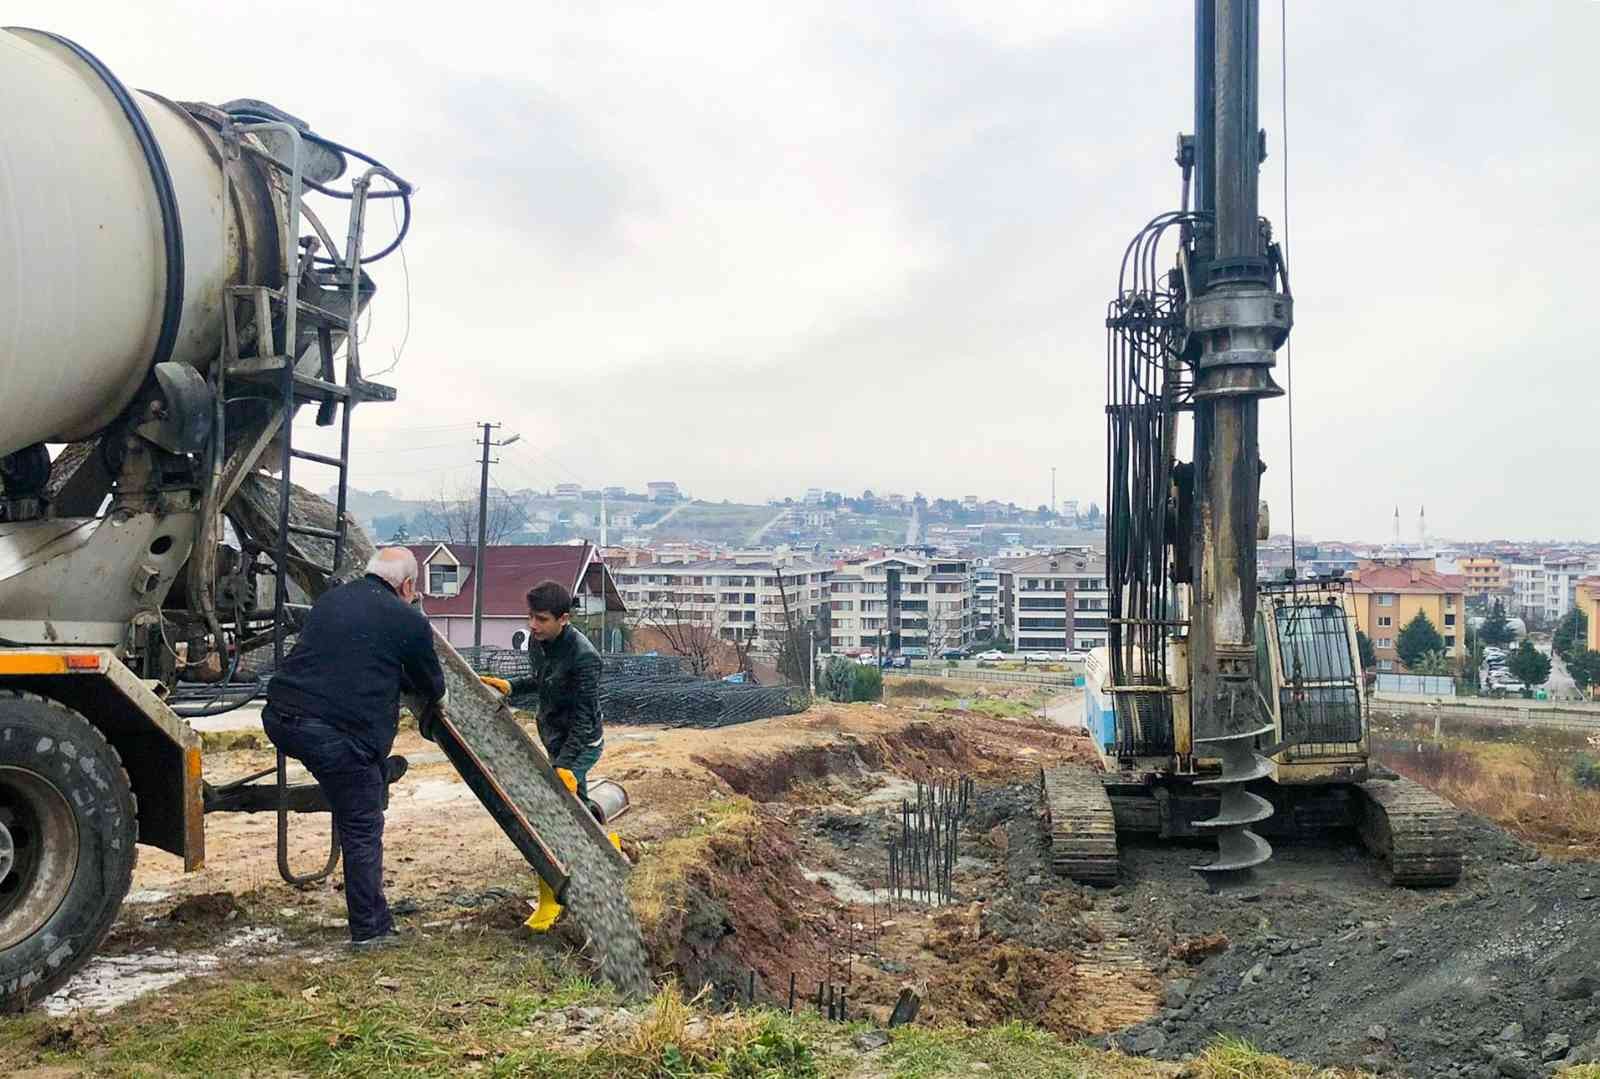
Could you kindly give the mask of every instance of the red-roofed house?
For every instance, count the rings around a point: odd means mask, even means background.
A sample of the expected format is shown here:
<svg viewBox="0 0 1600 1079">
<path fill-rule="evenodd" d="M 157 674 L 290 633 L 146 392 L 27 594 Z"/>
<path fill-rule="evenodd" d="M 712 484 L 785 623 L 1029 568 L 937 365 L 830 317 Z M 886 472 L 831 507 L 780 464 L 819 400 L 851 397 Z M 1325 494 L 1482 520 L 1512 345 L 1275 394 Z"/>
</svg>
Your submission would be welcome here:
<svg viewBox="0 0 1600 1079">
<path fill-rule="evenodd" d="M 544 580 L 554 580 L 570 589 L 581 602 L 579 612 L 598 616 L 603 593 L 607 615 L 625 616 L 627 610 L 608 569 L 591 543 L 567 545 L 492 545 L 485 548 L 482 644 L 487 647 L 522 648 L 527 644 L 527 591 Z M 474 548 L 471 544 L 436 543 L 408 546 L 418 560 L 424 610 L 435 627 L 455 646 L 472 645 Z"/>
<path fill-rule="evenodd" d="M 1447 656 L 1458 661 L 1465 656 L 1466 630 L 1465 597 L 1468 585 L 1466 576 L 1438 573 L 1430 561 L 1409 559 L 1398 562 L 1363 562 L 1351 575 L 1351 585 L 1345 596 L 1358 628 L 1371 639 L 1380 672 L 1399 672 L 1405 670 L 1395 647 L 1399 632 L 1420 612 L 1426 615 L 1443 639 Z"/>
</svg>

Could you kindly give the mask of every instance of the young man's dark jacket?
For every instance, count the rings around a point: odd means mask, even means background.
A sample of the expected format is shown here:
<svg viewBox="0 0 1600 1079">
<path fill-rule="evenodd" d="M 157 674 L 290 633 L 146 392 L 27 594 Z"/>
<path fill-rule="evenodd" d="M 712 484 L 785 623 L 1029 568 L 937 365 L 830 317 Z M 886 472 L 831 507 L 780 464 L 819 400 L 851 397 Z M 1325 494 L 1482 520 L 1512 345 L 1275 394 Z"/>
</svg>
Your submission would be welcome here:
<svg viewBox="0 0 1600 1079">
<path fill-rule="evenodd" d="M 324 593 L 315 603 L 293 649 L 269 683 L 266 704 L 279 714 L 317 718 L 347 736 L 377 763 L 390 753 L 397 731 L 399 694 L 403 689 L 435 702 L 445 696 L 446 686 L 429 622 L 421 611 L 406 604 L 386 582 L 373 574 Z"/>
<path fill-rule="evenodd" d="M 584 750 L 599 743 L 604 735 L 599 704 L 599 690 L 602 671 L 602 658 L 587 638 L 569 624 L 554 640 L 544 645 L 530 636 L 528 651 L 532 674 L 512 681 L 512 696 L 536 692 L 539 699 L 537 719 L 538 732 L 554 767 L 569 768 Z"/>
</svg>

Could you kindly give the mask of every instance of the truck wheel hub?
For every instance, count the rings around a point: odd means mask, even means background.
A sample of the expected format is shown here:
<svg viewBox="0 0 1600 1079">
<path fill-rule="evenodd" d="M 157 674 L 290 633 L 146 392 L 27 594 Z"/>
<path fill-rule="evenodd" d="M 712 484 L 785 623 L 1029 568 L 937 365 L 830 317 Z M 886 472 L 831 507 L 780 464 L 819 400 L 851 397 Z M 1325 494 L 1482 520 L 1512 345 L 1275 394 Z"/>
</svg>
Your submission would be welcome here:
<svg viewBox="0 0 1600 1079">
<path fill-rule="evenodd" d="M 70 890 L 77 868 L 79 841 L 77 821 L 64 795 L 53 783 L 37 773 L 17 767 L 0 767 L 0 949 L 11 947 L 35 933 L 55 913 Z"/>
</svg>

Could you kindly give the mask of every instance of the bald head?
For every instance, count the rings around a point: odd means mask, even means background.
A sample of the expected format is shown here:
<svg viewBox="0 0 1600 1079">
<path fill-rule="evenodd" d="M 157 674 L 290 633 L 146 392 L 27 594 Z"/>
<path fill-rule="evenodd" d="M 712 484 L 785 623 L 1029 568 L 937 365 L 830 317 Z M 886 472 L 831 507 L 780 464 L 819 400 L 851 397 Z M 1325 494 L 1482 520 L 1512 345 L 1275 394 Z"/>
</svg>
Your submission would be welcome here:
<svg viewBox="0 0 1600 1079">
<path fill-rule="evenodd" d="M 418 564 L 412 552 L 402 547 L 389 547 L 378 550 L 368 562 L 365 572 L 378 577 L 390 585 L 403 599 L 410 603 L 415 591 L 415 586 L 418 575 Z"/>
</svg>

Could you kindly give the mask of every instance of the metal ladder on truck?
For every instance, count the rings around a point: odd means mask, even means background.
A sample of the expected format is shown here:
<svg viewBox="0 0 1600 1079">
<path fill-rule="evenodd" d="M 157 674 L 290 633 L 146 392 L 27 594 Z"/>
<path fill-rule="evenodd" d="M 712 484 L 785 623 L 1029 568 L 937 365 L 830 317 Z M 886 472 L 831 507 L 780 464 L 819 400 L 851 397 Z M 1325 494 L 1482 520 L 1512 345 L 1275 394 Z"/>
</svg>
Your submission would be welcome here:
<svg viewBox="0 0 1600 1079">
<path fill-rule="evenodd" d="M 225 375 L 274 388 L 277 392 L 280 487 L 271 552 L 274 587 L 272 618 L 273 671 L 282 667 L 292 610 L 288 600 L 291 561 L 320 575 L 331 585 L 338 576 L 346 545 L 351 410 L 362 401 L 394 400 L 394 389 L 364 380 L 360 368 L 358 323 L 363 304 L 362 242 L 369 188 L 374 178 L 384 178 L 397 190 L 408 189 L 404 181 L 377 165 L 353 180 L 345 252 L 340 256 L 319 224 L 317 229 L 330 250 L 322 268 L 315 266 L 317 240 L 299 236 L 304 157 L 301 131 L 286 122 L 236 124 L 240 131 L 276 131 L 287 135 L 292 154 L 288 172 L 289 219 L 283 246 L 286 264 L 283 289 L 252 286 L 231 288 L 225 330 Z M 279 874 L 289 884 L 310 884 L 326 878 L 337 865 L 340 850 L 337 826 L 330 826 L 329 851 L 321 869 L 297 874 L 289 860 L 289 818 L 292 789 L 287 778 L 287 758 L 280 748 L 274 768 L 241 782 L 276 773 L 276 857 Z M 330 529 L 296 520 L 292 512 L 292 464 L 297 460 L 333 469 L 337 477 L 334 523 Z M 301 404 L 316 403 L 318 427 L 340 426 L 339 451 L 333 456 L 294 446 L 292 422 Z M 296 536 L 332 546 L 326 564 L 296 550 Z M 239 356 L 243 323 L 253 321 L 256 330 L 256 356 Z M 344 357 L 342 379 L 336 371 L 335 332 L 343 333 Z"/>
</svg>

